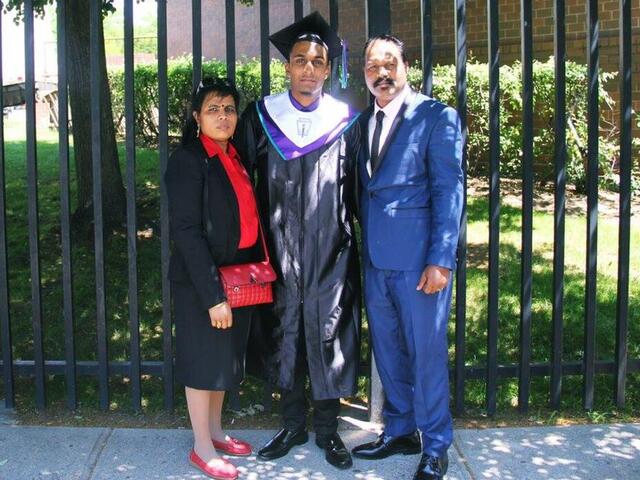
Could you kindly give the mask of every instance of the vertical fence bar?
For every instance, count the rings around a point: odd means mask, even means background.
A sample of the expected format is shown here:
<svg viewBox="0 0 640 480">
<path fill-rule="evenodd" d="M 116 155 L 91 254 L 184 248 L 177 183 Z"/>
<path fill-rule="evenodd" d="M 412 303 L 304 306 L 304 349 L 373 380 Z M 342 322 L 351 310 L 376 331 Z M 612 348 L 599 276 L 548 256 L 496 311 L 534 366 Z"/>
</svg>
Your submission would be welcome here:
<svg viewBox="0 0 640 480">
<path fill-rule="evenodd" d="M 15 404 L 14 384 L 12 350 L 11 329 L 9 302 L 8 267 L 6 228 L 6 207 L 4 129 L 4 115 L 0 115 L 0 336 L 2 340 L 3 380 L 3 386 L 6 408 L 13 408 Z M 3 13 L 0 8 L 0 85 L 3 85 L 2 52 L 3 41 L 2 34 L 2 19 Z M 0 87 L 0 105 L 4 105 L 3 91 Z"/>
<path fill-rule="evenodd" d="M 91 74 L 91 116 L 93 200 L 94 222 L 94 242 L 96 295 L 97 347 L 99 370 L 99 386 L 100 408 L 106 411 L 109 407 L 108 379 L 109 375 L 107 344 L 104 251 L 104 232 L 102 190 L 101 115 L 102 87 L 102 78 L 100 74 L 101 37 L 100 32 L 102 17 L 102 0 L 92 0 L 90 5 L 90 48 L 91 58 L 90 62 Z"/>
<path fill-rule="evenodd" d="M 227 73 L 227 77 L 233 82 L 235 82 L 236 72 L 236 58 L 235 35 L 235 0 L 225 0 L 226 28 L 226 51 Z"/>
<path fill-rule="evenodd" d="M 202 78 L 202 28 L 201 5 L 201 0 L 192 0 L 192 68 L 192 89 L 195 90 Z"/>
<path fill-rule="evenodd" d="M 236 389 L 229 390 L 226 395 L 227 405 L 228 408 L 233 411 L 241 411 L 240 393 L 239 388 L 234 388 Z"/>
<path fill-rule="evenodd" d="M 127 233 L 128 255 L 128 304 L 130 339 L 130 372 L 132 407 L 134 411 L 141 411 L 141 388 L 139 315 L 138 292 L 137 263 L 137 232 L 136 199 L 136 161 L 134 97 L 135 93 L 134 84 L 134 53 L 133 0 L 125 0 L 124 9 L 124 46 L 125 82 L 126 166 L 127 202 Z"/>
<path fill-rule="evenodd" d="M 625 404 L 625 395 L 627 364 L 627 344 L 629 301 L 629 274 L 631 197 L 632 141 L 632 73 L 631 0 L 620 0 L 620 39 L 619 43 L 620 53 L 620 158 L 619 162 L 620 184 L 620 199 L 617 304 L 615 375 L 615 402 L 619 408 L 623 408 Z"/>
<path fill-rule="evenodd" d="M 269 0 L 260 0 L 259 8 L 260 18 L 260 41 L 261 63 L 261 91 L 263 97 L 270 95 L 270 63 L 269 36 Z M 272 390 L 270 385 L 265 381 L 263 395 L 263 404 L 267 412 L 271 410 L 272 400 Z"/>
<path fill-rule="evenodd" d="M 462 131 L 463 146 L 462 153 L 462 168 L 464 175 L 464 190 L 462 204 L 462 215 L 460 221 L 460 235 L 458 239 L 458 267 L 456 271 L 456 327 L 455 340 L 456 346 L 455 369 L 455 392 L 454 409 L 457 415 L 461 415 L 464 411 L 465 347 L 465 336 L 467 309 L 467 4 L 466 0 L 456 0 L 455 7 L 456 42 L 456 91 L 457 105 Z"/>
<path fill-rule="evenodd" d="M 428 96 L 432 96 L 433 84 L 433 71 L 432 26 L 432 11 L 431 0 L 422 0 L 421 4 L 422 10 L 422 58 L 423 76 L 422 93 Z"/>
<path fill-rule="evenodd" d="M 329 0 L 329 22 L 331 26 L 334 31 L 338 32 L 339 25 L 338 0 Z M 331 61 L 331 92 L 335 94 L 340 88 L 338 77 L 338 73 L 339 65 L 341 57 L 337 57 Z"/>
<path fill-rule="evenodd" d="M 368 37 L 384 34 L 391 34 L 391 11 L 390 0 L 367 0 L 367 27 Z"/>
<path fill-rule="evenodd" d="M 456 311 L 455 342 L 455 392 L 454 409 L 457 415 L 461 415 L 464 411 L 465 381 L 465 333 L 466 327 L 467 247 L 467 141 L 468 134 L 467 125 L 467 75 L 466 71 L 467 55 L 467 45 L 466 0 L 456 0 L 455 7 L 455 15 L 456 37 L 455 45 L 456 51 L 456 77 L 457 109 L 460 117 L 463 140 L 463 162 L 464 186 L 463 201 L 457 257 L 455 307 Z"/>
<path fill-rule="evenodd" d="M 296 21 L 300 20 L 303 16 L 303 1 L 301 0 L 294 0 L 294 17 L 295 21 Z"/>
<path fill-rule="evenodd" d="M 532 241 L 533 219 L 533 62 L 532 45 L 533 41 L 532 28 L 532 0 L 521 0 L 521 33 L 523 122 L 522 191 L 522 225 L 521 254 L 521 301 L 520 324 L 520 355 L 518 408 L 521 413 L 526 413 L 528 409 L 530 386 L 532 299 Z"/>
<path fill-rule="evenodd" d="M 500 204 L 499 166 L 500 158 L 500 122 L 499 113 L 500 109 L 499 72 L 500 61 L 499 38 L 499 23 L 498 0 L 488 0 L 488 16 L 489 20 L 488 33 L 489 57 L 489 126 L 490 184 L 489 229 L 489 267 L 488 300 L 487 364 L 487 412 L 490 416 L 496 413 L 497 391 L 497 380 L 498 366 L 497 362 L 498 334 L 499 271 L 499 226 Z"/>
<path fill-rule="evenodd" d="M 595 363 L 595 342 L 597 275 L 597 225 L 598 207 L 599 115 L 599 81 L 598 77 L 599 63 L 599 38 L 598 5 L 597 0 L 589 0 L 587 4 L 588 92 L 588 150 L 587 173 L 587 221 L 585 311 L 584 340 L 584 392 L 583 400 L 584 408 L 590 411 L 593 407 L 594 395 Z"/>
<path fill-rule="evenodd" d="M 75 410 L 77 406 L 76 368 L 74 322 L 72 261 L 71 242 L 70 189 L 69 154 L 68 90 L 66 45 L 67 41 L 67 1 L 57 1 L 57 46 L 58 68 L 58 122 L 59 162 L 61 240 L 62 255 L 63 303 L 64 329 L 65 335 L 65 370 L 67 397 L 67 407 L 71 410 Z"/>
<path fill-rule="evenodd" d="M 367 0 L 366 4 L 367 24 L 367 37 L 390 33 L 391 29 L 390 21 L 391 17 L 390 0 Z M 369 347 L 369 354 L 371 370 L 369 381 L 369 421 L 378 423 L 382 421 L 382 412 L 384 401 L 384 394 L 373 351 Z M 369 96 L 371 103 L 373 100 L 373 95 Z"/>
<path fill-rule="evenodd" d="M 170 411 L 174 409 L 173 370 L 172 319 L 171 312 L 171 296 L 168 275 L 170 252 L 169 219 L 168 210 L 168 198 L 164 179 L 168 158 L 168 89 L 167 66 L 167 23 L 166 0 L 158 0 L 158 13 L 157 17 L 158 33 L 158 72 L 159 94 L 159 144 L 161 199 L 161 236 L 162 290 L 163 312 L 162 316 L 163 334 L 163 368 L 164 400 L 165 408 Z"/>
<path fill-rule="evenodd" d="M 31 281 L 32 314 L 34 357 L 35 369 L 36 405 L 37 409 L 45 409 L 45 384 L 44 361 L 40 266 L 39 247 L 38 193 L 37 174 L 37 156 L 35 110 L 35 76 L 34 53 L 34 13 L 32 0 L 26 0 L 24 4 L 25 72 L 26 123 L 26 137 L 28 208 L 29 240 Z"/>
<path fill-rule="evenodd" d="M 555 113 L 554 132 L 555 136 L 554 157 L 555 180 L 554 185 L 554 242 L 553 267 L 552 343 L 551 360 L 550 403 L 551 408 L 556 409 L 560 407 L 562 379 L 563 321 L 564 301 L 564 271 L 565 237 L 566 172 L 567 145 L 566 140 L 566 81 L 565 70 L 566 59 L 565 20 L 565 0 L 554 0 L 555 27 L 554 32 L 555 94 Z"/>
<path fill-rule="evenodd" d="M 260 37 L 261 67 L 261 88 L 262 96 L 268 96 L 270 93 L 270 61 L 269 36 L 269 0 L 260 0 Z"/>
</svg>

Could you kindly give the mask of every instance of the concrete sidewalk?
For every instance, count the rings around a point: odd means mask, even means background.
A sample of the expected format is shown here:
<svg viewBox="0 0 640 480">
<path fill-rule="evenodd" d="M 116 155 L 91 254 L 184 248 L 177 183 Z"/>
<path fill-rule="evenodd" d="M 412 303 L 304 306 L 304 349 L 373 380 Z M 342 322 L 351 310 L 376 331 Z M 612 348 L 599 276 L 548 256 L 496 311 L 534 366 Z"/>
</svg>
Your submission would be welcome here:
<svg viewBox="0 0 640 480">
<path fill-rule="evenodd" d="M 187 456 L 192 440 L 190 430 L 50 427 L 30 427 L 4 424 L 0 423 L 0 480 L 46 479 L 51 480 L 85 480 L 112 479 L 145 480 L 151 479 L 190 480 L 207 478 L 188 465 Z M 640 424 L 613 424 L 563 427 L 514 428 L 456 431 L 454 443 L 449 452 L 450 464 L 447 478 L 451 480 L 488 479 L 562 479 L 573 480 L 640 479 Z M 326 463 L 321 450 L 316 447 L 311 433 L 309 443 L 294 449 L 284 458 L 270 462 L 257 461 L 255 456 L 231 459 L 241 472 L 240 479 L 289 479 L 330 480 L 337 479 L 396 480 L 412 478 L 419 456 L 397 456 L 379 461 L 366 461 L 355 459 L 353 469 L 338 471 Z M 259 447 L 273 435 L 274 431 L 249 430 L 228 432 Z M 376 434 L 363 430 L 345 430 L 340 433 L 348 447 L 374 439 Z"/>
</svg>

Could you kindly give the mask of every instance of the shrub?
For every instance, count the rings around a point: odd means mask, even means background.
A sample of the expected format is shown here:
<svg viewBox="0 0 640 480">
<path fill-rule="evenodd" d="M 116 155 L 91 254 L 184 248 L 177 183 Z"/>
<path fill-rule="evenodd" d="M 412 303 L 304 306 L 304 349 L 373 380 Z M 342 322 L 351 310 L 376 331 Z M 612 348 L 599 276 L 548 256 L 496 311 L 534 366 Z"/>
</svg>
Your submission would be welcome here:
<svg viewBox="0 0 640 480">
<path fill-rule="evenodd" d="M 134 72 L 135 105 L 134 110 L 136 141 L 143 145 L 153 145 L 157 143 L 158 133 L 158 105 L 159 101 L 157 64 L 136 65 Z M 167 73 L 168 101 L 168 127 L 170 136 L 177 137 L 181 134 L 181 128 L 188 110 L 191 97 L 192 73 L 192 63 L 190 58 L 182 57 L 168 61 Z M 251 59 L 238 62 L 236 69 L 236 85 L 241 94 L 241 108 L 251 101 L 261 97 L 261 69 L 259 60 Z M 112 96 L 114 119 L 117 131 L 124 133 L 124 69 L 116 68 L 109 71 L 109 80 Z M 283 63 L 274 59 L 271 64 L 271 90 L 274 94 L 285 90 L 285 75 Z M 202 62 L 203 77 L 226 77 L 226 63 L 216 60 Z"/>
<path fill-rule="evenodd" d="M 566 62 L 567 141 L 567 180 L 579 191 L 584 191 L 586 183 L 587 141 L 587 95 L 588 79 L 586 66 L 571 62 Z M 521 63 L 516 63 L 500 67 L 500 170 L 502 175 L 509 177 L 520 177 L 522 153 L 522 98 Z M 534 99 L 534 155 L 536 179 L 541 182 L 552 181 L 554 174 L 554 112 L 555 96 L 554 63 L 552 58 L 545 62 L 535 61 L 533 67 Z M 467 66 L 468 138 L 468 171 L 471 176 L 485 175 L 488 168 L 489 146 L 489 82 L 487 65 L 473 60 Z M 144 145 L 155 145 L 158 137 L 158 87 L 156 65 L 137 65 L 134 74 L 135 102 L 135 120 L 137 141 Z M 600 91 L 601 131 L 599 149 L 599 167 L 601 183 L 606 188 L 616 188 L 613 169 L 618 157 L 618 127 L 607 120 L 613 117 L 614 100 L 602 86 L 615 77 L 615 73 L 601 72 L 600 77 Z M 180 134 L 191 94 L 192 63 L 190 57 L 182 57 L 168 62 L 168 125 L 170 135 L 177 138 Z M 236 66 L 236 83 L 241 95 L 241 108 L 261 95 L 261 69 L 259 59 L 243 59 Z M 434 66 L 434 97 L 452 106 L 456 106 L 456 74 L 454 65 Z M 124 132 L 124 71 L 120 68 L 109 71 L 109 78 L 112 91 L 114 118 L 118 131 Z M 284 64 L 278 60 L 271 60 L 271 93 L 283 92 L 286 87 Z M 202 62 L 204 76 L 219 77 L 226 75 L 226 63 L 216 60 Z M 422 70 L 417 64 L 409 68 L 408 79 L 414 89 L 420 90 L 422 81 Z M 640 177 L 636 167 L 633 181 L 634 191 L 640 184 Z"/>
<path fill-rule="evenodd" d="M 567 180 L 580 191 L 584 190 L 586 183 L 587 139 L 587 95 L 588 79 L 586 66 L 567 61 L 566 66 L 567 143 Z M 500 66 L 500 171 L 503 176 L 519 176 L 521 172 L 522 148 L 522 83 L 520 62 Z M 555 96 L 554 61 L 552 57 L 546 62 L 535 61 L 533 67 L 534 101 L 534 152 L 536 179 L 541 182 L 552 180 L 554 175 L 554 114 Z M 489 146 L 489 77 L 487 64 L 472 61 L 467 66 L 468 136 L 468 173 L 475 176 L 485 174 L 488 168 Z M 599 163 L 601 183 L 608 187 L 613 186 L 613 167 L 618 155 L 617 136 L 618 128 L 606 120 L 612 117 L 614 102 L 611 95 L 601 86 L 615 77 L 615 73 L 601 72 L 600 77 L 600 90 L 601 132 L 599 148 Z M 456 106 L 456 74 L 454 65 L 434 66 L 434 80 L 433 97 L 452 106 Z M 409 81 L 414 88 L 419 89 L 422 81 L 422 72 L 419 64 L 410 68 Z"/>
</svg>

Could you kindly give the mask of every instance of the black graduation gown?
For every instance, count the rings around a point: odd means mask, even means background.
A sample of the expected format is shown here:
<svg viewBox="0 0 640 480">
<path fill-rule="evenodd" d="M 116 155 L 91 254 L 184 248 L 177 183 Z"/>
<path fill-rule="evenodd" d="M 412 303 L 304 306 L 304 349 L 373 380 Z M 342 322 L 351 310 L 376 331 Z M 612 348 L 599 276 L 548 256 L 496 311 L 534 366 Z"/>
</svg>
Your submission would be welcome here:
<svg viewBox="0 0 640 480">
<path fill-rule="evenodd" d="M 258 117 L 255 102 L 246 107 L 233 140 L 250 174 L 256 181 L 257 195 L 272 260 L 278 276 L 274 291 L 274 304 L 260 309 L 259 325 L 270 341 L 265 352 L 265 368 L 270 380 L 281 388 L 292 389 L 301 321 L 304 326 L 307 358 L 313 398 L 319 400 L 353 396 L 356 391 L 360 348 L 359 344 L 361 316 L 359 264 L 352 218 L 354 191 L 354 175 L 359 133 L 358 121 L 345 133 L 329 144 L 300 158 L 289 160 L 282 159 L 267 138 Z"/>
</svg>

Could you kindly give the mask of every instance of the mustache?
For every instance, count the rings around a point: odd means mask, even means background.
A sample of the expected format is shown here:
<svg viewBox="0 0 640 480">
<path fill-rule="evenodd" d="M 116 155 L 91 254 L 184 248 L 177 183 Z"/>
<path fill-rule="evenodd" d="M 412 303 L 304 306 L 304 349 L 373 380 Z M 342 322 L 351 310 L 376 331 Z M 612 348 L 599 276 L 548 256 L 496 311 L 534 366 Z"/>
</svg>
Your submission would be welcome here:
<svg viewBox="0 0 640 480">
<path fill-rule="evenodd" d="M 374 82 L 373 87 L 377 87 L 384 84 L 391 86 L 395 85 L 395 81 L 390 78 L 386 77 L 380 77 Z"/>
</svg>

